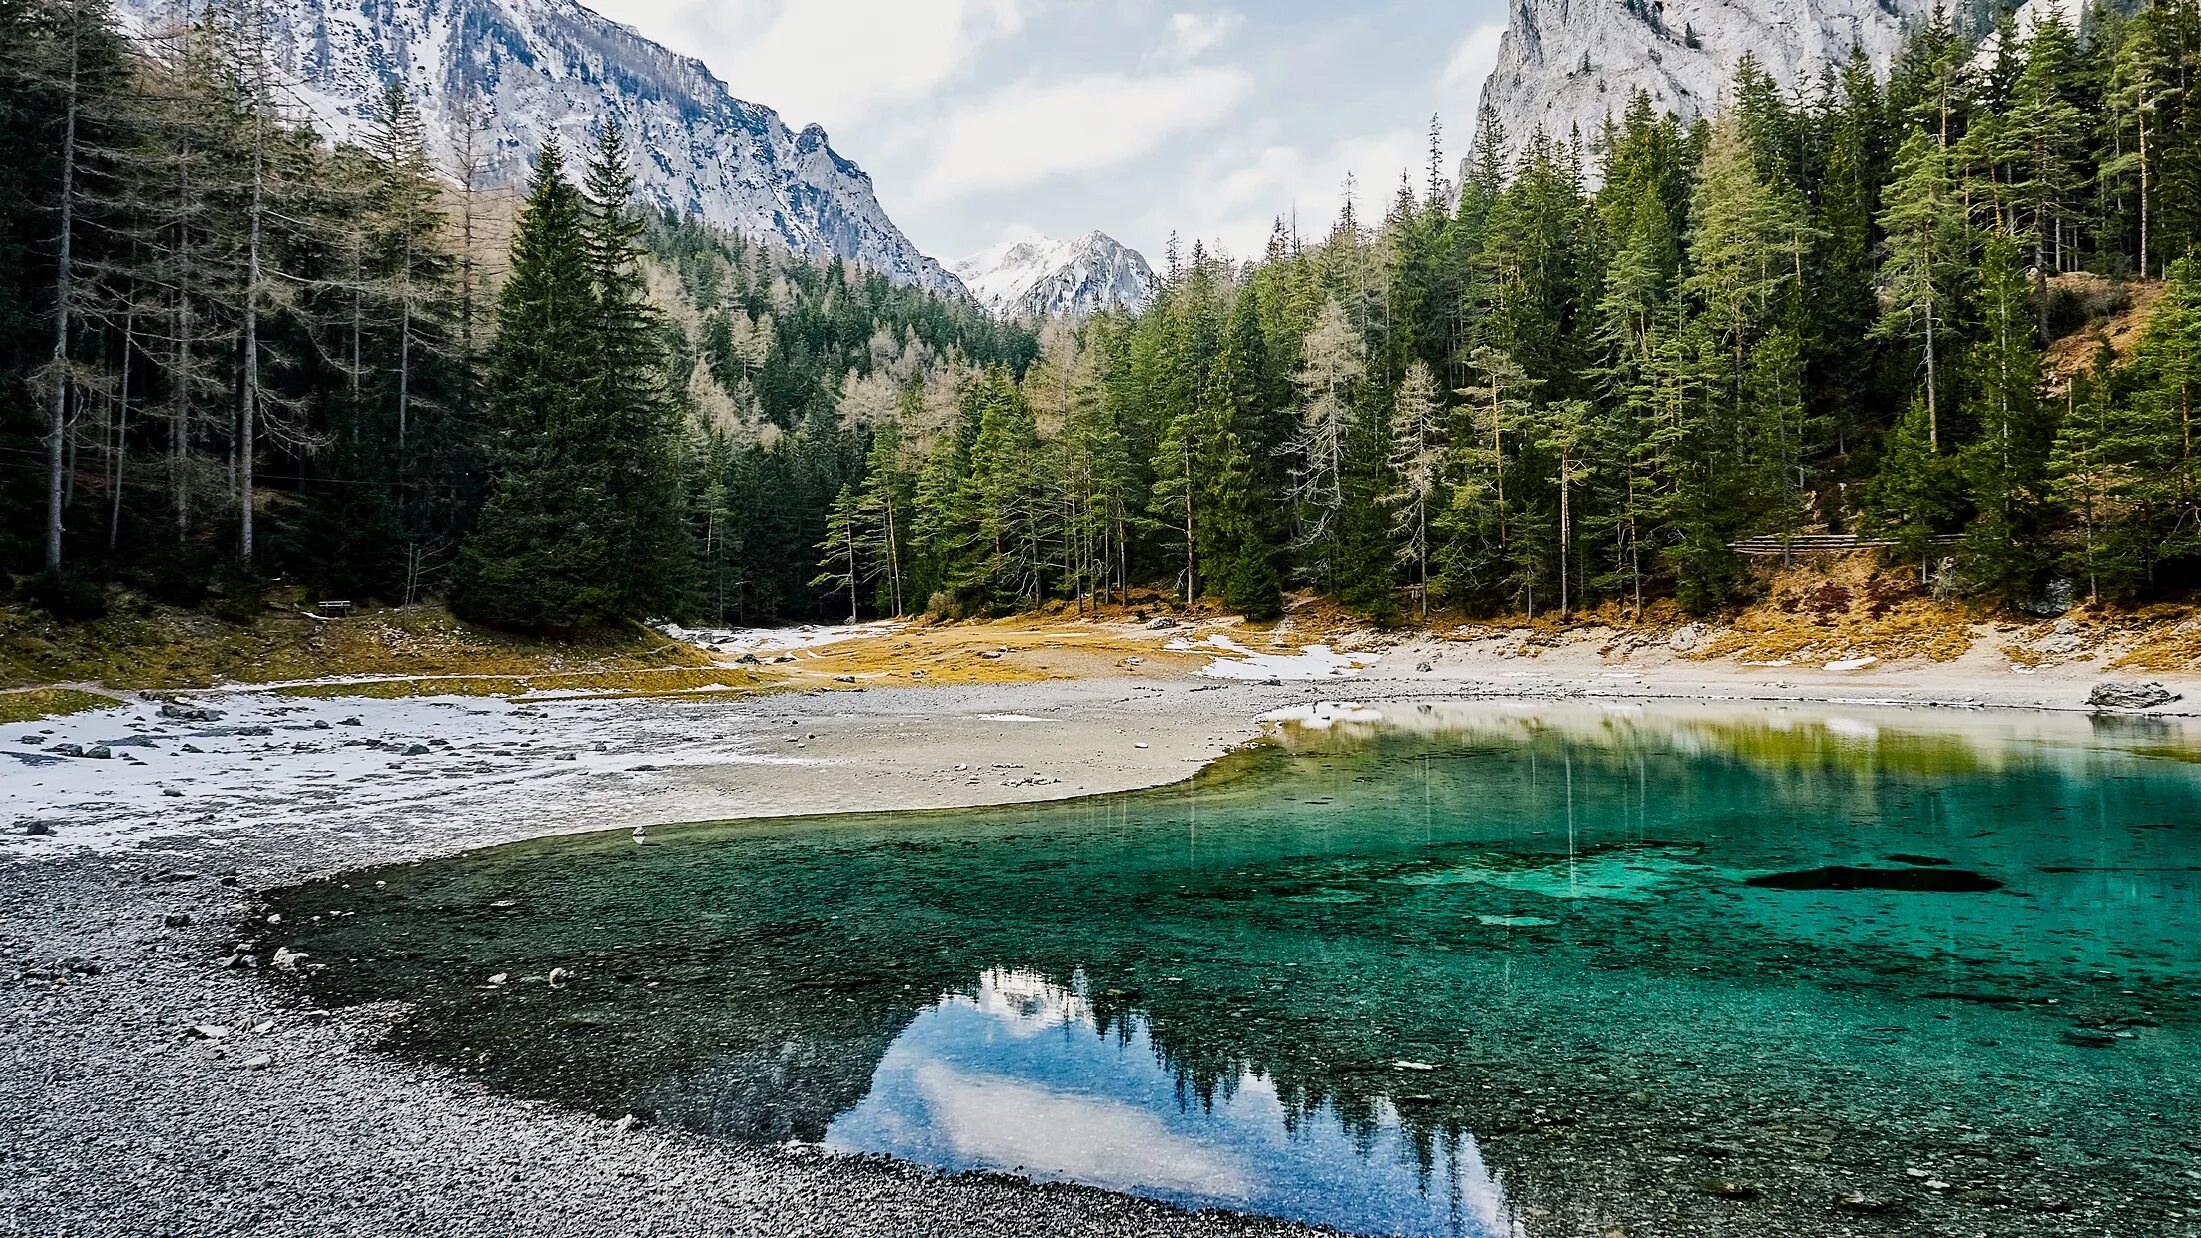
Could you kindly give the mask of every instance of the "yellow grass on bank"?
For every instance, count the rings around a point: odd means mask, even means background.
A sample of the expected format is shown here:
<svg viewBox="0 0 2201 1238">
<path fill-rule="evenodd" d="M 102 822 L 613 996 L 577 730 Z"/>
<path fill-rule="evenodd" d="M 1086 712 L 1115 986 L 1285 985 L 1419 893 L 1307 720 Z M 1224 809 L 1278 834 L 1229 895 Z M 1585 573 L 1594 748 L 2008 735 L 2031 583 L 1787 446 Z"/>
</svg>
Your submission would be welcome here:
<svg viewBox="0 0 2201 1238">
<path fill-rule="evenodd" d="M 121 705 L 119 700 L 96 693 L 68 688 L 34 688 L 30 689 L 0 691 L 0 725 L 13 725 L 61 717 Z"/>
</svg>

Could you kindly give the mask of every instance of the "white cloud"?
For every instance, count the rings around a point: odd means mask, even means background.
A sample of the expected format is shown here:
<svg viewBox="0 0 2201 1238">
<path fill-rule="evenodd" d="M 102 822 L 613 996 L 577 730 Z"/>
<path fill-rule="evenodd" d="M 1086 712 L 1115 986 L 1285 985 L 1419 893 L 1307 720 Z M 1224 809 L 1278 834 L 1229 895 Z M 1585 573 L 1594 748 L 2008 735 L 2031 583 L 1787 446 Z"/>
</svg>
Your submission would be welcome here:
<svg viewBox="0 0 2201 1238">
<path fill-rule="evenodd" d="M 1235 258 L 1248 259 L 1261 255 L 1277 216 L 1295 219 L 1303 237 L 1314 241 L 1327 232 L 1342 210 L 1347 176 L 1353 177 L 1356 212 L 1371 223 L 1388 210 L 1402 170 L 1419 170 L 1426 161 L 1426 133 L 1402 129 L 1357 136 L 1313 153 L 1285 144 L 1240 153 L 1210 174 L 1196 175 L 1184 184 L 1179 200 L 1159 208 L 1142 229 L 1151 234 L 1176 229 L 1219 245 Z"/>
<path fill-rule="evenodd" d="M 949 111 L 927 137 L 923 171 L 915 190 L 921 200 L 934 204 L 1038 183 L 1056 176 L 1103 170 L 1139 157 L 1179 134 L 1208 128 L 1223 121 L 1250 93 L 1253 81 L 1240 70 L 1219 68 L 1198 68 L 1141 76 L 1098 74 L 1061 81 L 1026 80 Z"/>
<path fill-rule="evenodd" d="M 1442 84 L 1447 97 L 1467 102 L 1471 107 L 1478 102 L 1483 85 L 1496 66 L 1500 42 L 1506 28 L 1501 24 L 1489 24 L 1475 28 L 1456 47 L 1444 70 Z"/>
<path fill-rule="evenodd" d="M 1237 31 L 1243 23 L 1243 15 L 1226 10 L 1208 14 L 1181 12 L 1172 15 L 1168 24 L 1169 50 L 1174 56 L 1189 60 L 1217 47 Z"/>
<path fill-rule="evenodd" d="M 775 108 L 797 127 L 812 122 L 840 129 L 886 106 L 926 99 L 968 71 L 986 44 L 1019 33 L 1037 0 L 617 0 L 604 6 L 651 37 L 705 62 L 740 98 Z"/>
</svg>

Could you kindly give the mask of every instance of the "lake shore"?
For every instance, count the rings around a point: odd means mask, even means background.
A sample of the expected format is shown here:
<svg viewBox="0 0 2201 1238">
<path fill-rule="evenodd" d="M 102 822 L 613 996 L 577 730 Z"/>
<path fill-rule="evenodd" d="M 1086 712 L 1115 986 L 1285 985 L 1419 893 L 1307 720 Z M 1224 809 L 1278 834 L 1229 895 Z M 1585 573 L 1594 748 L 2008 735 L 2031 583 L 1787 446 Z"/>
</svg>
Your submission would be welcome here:
<svg viewBox="0 0 2201 1238">
<path fill-rule="evenodd" d="M 1315 660 L 1189 674 L 1205 657 L 1140 676 L 642 700 L 330 699 L 215 692 L 171 703 L 221 717 L 162 717 L 156 702 L 5 729 L 0 747 L 49 754 L 58 743 L 109 744 L 108 760 L 56 758 L 0 766 L 12 811 L 53 831 L 0 840 L 0 1108 L 22 1132 L 0 1161 L 0 1211 L 27 1233 L 597 1234 L 623 1227 L 674 1233 L 1286 1233 L 1288 1226 L 1221 1215 L 1197 1217 L 1099 1191 L 930 1172 L 797 1150 L 738 1148 L 648 1127 L 617 1134 L 613 1119 L 509 1099 L 369 1051 L 399 1010 L 323 1013 L 299 1007 L 284 978 L 223 965 L 255 933 L 253 892 L 369 865 L 403 862 L 531 837 L 708 819 L 1027 802 L 1174 783 L 1261 732 L 1257 719 L 1338 700 L 1403 705 L 1438 700 L 1780 702 L 2073 710 L 2110 677 L 2090 665 L 2018 675 L 1963 665 L 1821 668 L 1712 666 L 1654 648 L 1617 660 L 1587 640 L 1531 653 L 1498 638 L 1367 647 L 1357 673 Z M 2189 697 L 2161 713 L 2201 712 L 2201 686 L 2167 681 Z M 1242 661 L 1196 632 L 1165 636 Z"/>
</svg>

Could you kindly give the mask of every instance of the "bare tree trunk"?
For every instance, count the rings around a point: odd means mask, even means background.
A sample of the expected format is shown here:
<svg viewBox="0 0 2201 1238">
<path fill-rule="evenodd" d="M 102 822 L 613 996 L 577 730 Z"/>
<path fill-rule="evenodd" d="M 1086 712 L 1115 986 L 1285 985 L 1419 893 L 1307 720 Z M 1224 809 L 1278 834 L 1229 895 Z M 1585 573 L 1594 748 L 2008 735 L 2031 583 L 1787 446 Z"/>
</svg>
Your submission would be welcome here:
<svg viewBox="0 0 2201 1238">
<path fill-rule="evenodd" d="M 243 301 L 243 366 L 238 437 L 239 559 L 249 563 L 254 553 L 254 464 L 260 384 L 258 344 L 258 317 L 261 280 L 265 166 L 266 48 L 257 41 L 253 43 L 255 92 L 252 104 L 254 109 L 245 286 Z M 255 20 L 264 21 L 264 17 L 256 12 Z"/>
<path fill-rule="evenodd" d="M 59 203 L 59 233 L 56 284 L 55 332 L 52 358 L 54 387 L 48 437 L 48 484 L 45 568 L 58 572 L 63 560 L 65 457 L 70 389 L 69 350 L 74 305 L 73 264 L 74 201 L 77 149 L 82 10 L 72 6 L 69 71 L 64 125 L 62 175 Z"/>
<path fill-rule="evenodd" d="M 125 314 L 118 414 L 115 433 L 113 478 L 110 497 L 110 524 L 106 546 L 111 554 L 117 549 L 119 538 L 119 524 L 128 447 L 127 443 L 132 355 L 135 349 L 135 302 L 136 290 L 134 285 L 131 292 L 131 306 Z"/>
</svg>

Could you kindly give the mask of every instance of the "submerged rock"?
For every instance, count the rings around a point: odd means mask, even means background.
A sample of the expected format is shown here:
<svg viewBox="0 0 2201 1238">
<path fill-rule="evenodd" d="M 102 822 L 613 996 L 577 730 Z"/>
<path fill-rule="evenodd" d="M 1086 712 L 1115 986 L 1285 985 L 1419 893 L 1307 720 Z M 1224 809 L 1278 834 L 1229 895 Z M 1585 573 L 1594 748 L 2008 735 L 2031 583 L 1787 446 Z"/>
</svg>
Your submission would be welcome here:
<svg viewBox="0 0 2201 1238">
<path fill-rule="evenodd" d="M 1800 891 L 1843 891 L 1876 890 L 1931 893 L 1983 893 L 2004 889 L 2004 883 L 1977 873 L 1950 868 L 1920 869 L 1878 869 L 1839 865 L 1801 871 L 1765 874 L 1748 879 L 1745 884 L 1755 888 Z"/>
</svg>

